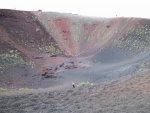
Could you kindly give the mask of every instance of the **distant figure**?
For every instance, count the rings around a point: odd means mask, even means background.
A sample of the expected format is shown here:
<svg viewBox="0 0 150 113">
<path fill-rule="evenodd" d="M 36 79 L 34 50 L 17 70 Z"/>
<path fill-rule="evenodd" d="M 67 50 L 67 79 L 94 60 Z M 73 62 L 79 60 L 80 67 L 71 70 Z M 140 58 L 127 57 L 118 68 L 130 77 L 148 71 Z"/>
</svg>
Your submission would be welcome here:
<svg viewBox="0 0 150 113">
<path fill-rule="evenodd" d="M 72 82 L 72 87 L 75 88 L 75 84 L 76 83 Z"/>
</svg>

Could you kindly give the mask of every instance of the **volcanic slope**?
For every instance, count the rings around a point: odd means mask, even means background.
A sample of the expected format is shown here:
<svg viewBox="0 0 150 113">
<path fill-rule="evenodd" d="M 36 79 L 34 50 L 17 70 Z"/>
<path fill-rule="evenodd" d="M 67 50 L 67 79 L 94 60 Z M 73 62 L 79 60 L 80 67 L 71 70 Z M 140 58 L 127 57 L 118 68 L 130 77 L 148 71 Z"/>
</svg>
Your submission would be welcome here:
<svg viewBox="0 0 150 113">
<path fill-rule="evenodd" d="M 57 112 L 55 113 L 64 112 L 94 112 L 110 112 L 113 108 L 113 112 L 131 112 L 133 111 L 149 113 L 149 100 L 148 96 L 150 61 L 150 20 L 142 18 L 96 18 L 84 17 L 76 15 L 50 12 L 34 11 L 21 11 L 1 9 L 0 12 L 0 94 L 4 95 L 0 97 L 0 112 L 19 112 Z M 72 88 L 71 82 L 73 82 L 83 88 L 68 89 Z M 85 97 L 87 101 L 85 101 L 86 105 L 80 101 L 80 97 Z M 109 97 L 111 103 L 107 103 L 104 105 L 106 101 L 108 101 L 109 94 L 113 94 Z M 85 87 L 81 86 L 94 84 L 94 86 Z M 128 102 L 133 105 L 132 107 L 127 105 Z M 61 97 L 63 104 L 59 104 Z M 96 99 L 100 97 L 101 103 Z M 42 101 L 37 102 L 36 99 L 40 100 L 41 97 Z M 117 96 L 112 89 L 115 89 Z M 19 111 L 15 106 L 19 106 Z M 24 93 L 32 93 L 30 94 L 21 94 Z M 19 92 L 20 96 L 16 96 Z M 103 97 L 105 93 L 107 97 Z M 90 111 L 93 107 L 94 111 Z M 38 91 L 40 93 L 37 97 Z M 37 106 L 38 103 L 41 107 Z M 59 92 L 58 89 L 62 89 Z M 136 104 L 140 102 L 142 104 Z M 81 106 L 85 106 L 82 109 Z M 28 103 L 32 105 L 27 105 Z M 71 104 L 68 108 L 67 106 Z M 10 109 L 7 108 L 8 105 Z"/>
<path fill-rule="evenodd" d="M 1 86 L 26 87 L 46 87 L 65 84 L 67 80 L 69 85 L 71 81 L 79 82 L 87 80 L 91 82 L 98 82 L 120 77 L 137 73 L 142 70 L 141 72 L 149 70 L 149 60 L 150 38 L 150 22 L 148 19 L 136 18 L 97 18 L 83 17 L 75 15 L 69 14 L 52 13 L 39 11 L 32 12 L 22 11 L 18 11 L 1 9 L 0 12 L 0 47 L 1 45 L 0 54 L 0 65 L 1 77 L 0 75 Z M 51 79 L 45 81 L 41 75 L 49 70 L 54 69 L 55 70 L 54 74 L 61 76 L 55 80 Z M 35 80 L 35 82 L 31 81 Z M 71 70 L 69 69 L 74 68 Z"/>
</svg>

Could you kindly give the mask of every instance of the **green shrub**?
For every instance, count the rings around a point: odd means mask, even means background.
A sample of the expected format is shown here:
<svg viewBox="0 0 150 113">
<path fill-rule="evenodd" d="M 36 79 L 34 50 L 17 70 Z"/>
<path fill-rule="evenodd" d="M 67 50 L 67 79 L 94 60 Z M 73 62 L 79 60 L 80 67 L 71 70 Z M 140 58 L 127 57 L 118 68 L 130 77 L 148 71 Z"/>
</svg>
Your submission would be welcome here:
<svg viewBox="0 0 150 113">
<path fill-rule="evenodd" d="M 77 85 L 78 87 L 89 86 L 93 86 L 94 84 L 95 83 L 91 83 L 87 81 L 88 82 L 81 82 Z"/>
<path fill-rule="evenodd" d="M 5 88 L 1 88 L 0 86 L 0 92 L 6 92 L 8 90 Z"/>
</svg>

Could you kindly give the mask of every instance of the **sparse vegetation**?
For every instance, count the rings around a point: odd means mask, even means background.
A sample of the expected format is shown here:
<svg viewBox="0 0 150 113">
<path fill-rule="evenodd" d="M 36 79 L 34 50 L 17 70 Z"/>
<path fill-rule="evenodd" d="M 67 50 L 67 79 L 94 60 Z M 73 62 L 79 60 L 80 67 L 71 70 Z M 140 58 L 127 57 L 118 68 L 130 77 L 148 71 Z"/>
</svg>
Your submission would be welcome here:
<svg viewBox="0 0 150 113">
<path fill-rule="evenodd" d="M 24 91 L 28 91 L 33 89 L 27 88 L 20 88 L 17 90 Z"/>
<path fill-rule="evenodd" d="M 0 87 L 0 93 L 8 91 L 6 88 L 4 88 Z"/>
<path fill-rule="evenodd" d="M 11 89 L 0 87 L 0 93 L 7 92 L 15 90 L 16 91 L 29 91 L 33 89 L 30 88 L 26 88 L 28 87 L 23 88 L 13 89 Z"/>
<path fill-rule="evenodd" d="M 39 49 L 39 53 L 40 52 L 48 53 L 50 55 L 56 55 L 61 54 L 61 51 L 57 48 L 52 45 L 48 45 L 46 46 L 41 46 L 37 49 Z"/>
<path fill-rule="evenodd" d="M 144 52 L 149 48 L 150 42 L 150 26 L 146 25 L 145 26 L 139 25 L 137 26 L 136 26 L 130 30 L 129 31 L 129 32 L 123 35 L 122 36 L 116 43 L 117 45 L 117 47 L 128 50 L 129 51 L 133 54 L 137 54 L 143 52 Z"/>
<path fill-rule="evenodd" d="M 0 71 L 2 72 L 11 67 L 15 66 L 19 64 L 27 65 L 31 65 L 31 67 L 34 67 L 34 63 L 32 61 L 28 61 L 24 60 L 19 51 L 17 50 L 8 50 L 5 52 L 0 54 Z"/>
<path fill-rule="evenodd" d="M 35 16 L 31 16 L 31 17 L 33 21 L 37 21 L 39 19 Z"/>
<path fill-rule="evenodd" d="M 79 87 L 89 86 L 93 86 L 94 84 L 95 83 L 91 83 L 87 81 L 88 82 L 83 82 L 85 81 L 81 82 L 78 84 L 76 85 Z"/>
<path fill-rule="evenodd" d="M 136 68 L 137 68 L 136 73 L 139 73 L 137 74 L 146 72 L 150 71 L 150 61 L 145 61 L 147 62 L 142 62 L 137 65 Z"/>
</svg>

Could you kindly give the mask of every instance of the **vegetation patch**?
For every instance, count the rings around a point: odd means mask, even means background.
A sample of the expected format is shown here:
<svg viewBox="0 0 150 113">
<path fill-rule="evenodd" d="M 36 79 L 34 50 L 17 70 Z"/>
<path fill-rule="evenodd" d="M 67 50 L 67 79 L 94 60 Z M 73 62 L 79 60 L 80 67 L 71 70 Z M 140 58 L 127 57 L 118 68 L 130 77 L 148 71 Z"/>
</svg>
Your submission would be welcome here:
<svg viewBox="0 0 150 113">
<path fill-rule="evenodd" d="M 55 55 L 62 54 L 60 50 L 52 45 L 48 45 L 46 46 L 39 46 L 38 48 L 39 52 L 49 53 L 47 54 L 51 55 Z"/>
<path fill-rule="evenodd" d="M 123 36 L 118 39 L 120 40 L 116 40 L 118 41 L 114 44 L 118 45 L 116 46 L 122 49 L 124 49 L 128 51 L 134 55 L 134 54 L 138 54 L 139 53 L 144 52 L 149 48 L 150 44 L 150 26 L 146 25 L 142 26 L 143 25 L 139 25 L 134 27 L 127 33 L 122 35 Z"/>
<path fill-rule="evenodd" d="M 0 86 L 0 93 L 3 92 L 5 92 L 9 90 L 5 88 L 1 88 Z"/>
<path fill-rule="evenodd" d="M 29 88 L 25 88 L 13 89 L 9 89 L 1 87 L 0 88 L 0 93 L 4 93 L 5 92 L 17 90 L 18 91 L 31 91 L 33 89 Z"/>
<path fill-rule="evenodd" d="M 28 65 L 32 65 L 30 66 L 34 67 L 34 63 L 32 61 L 28 61 L 24 60 L 19 51 L 17 50 L 10 50 L 12 49 L 8 50 L 7 51 L 0 54 L 0 69 L 1 73 L 7 69 L 11 67 L 15 66 L 19 64 Z"/>
<path fill-rule="evenodd" d="M 91 86 L 96 85 L 93 83 L 91 83 L 87 81 L 88 82 L 83 82 L 85 81 L 81 82 L 78 84 L 77 85 L 78 87 Z"/>
<path fill-rule="evenodd" d="M 150 71 L 150 61 L 146 61 L 148 62 L 143 62 L 136 66 L 137 68 L 137 73 L 143 73 L 149 71 Z"/>
<path fill-rule="evenodd" d="M 33 89 L 27 88 L 20 88 L 17 90 L 24 91 L 28 91 Z"/>
</svg>

